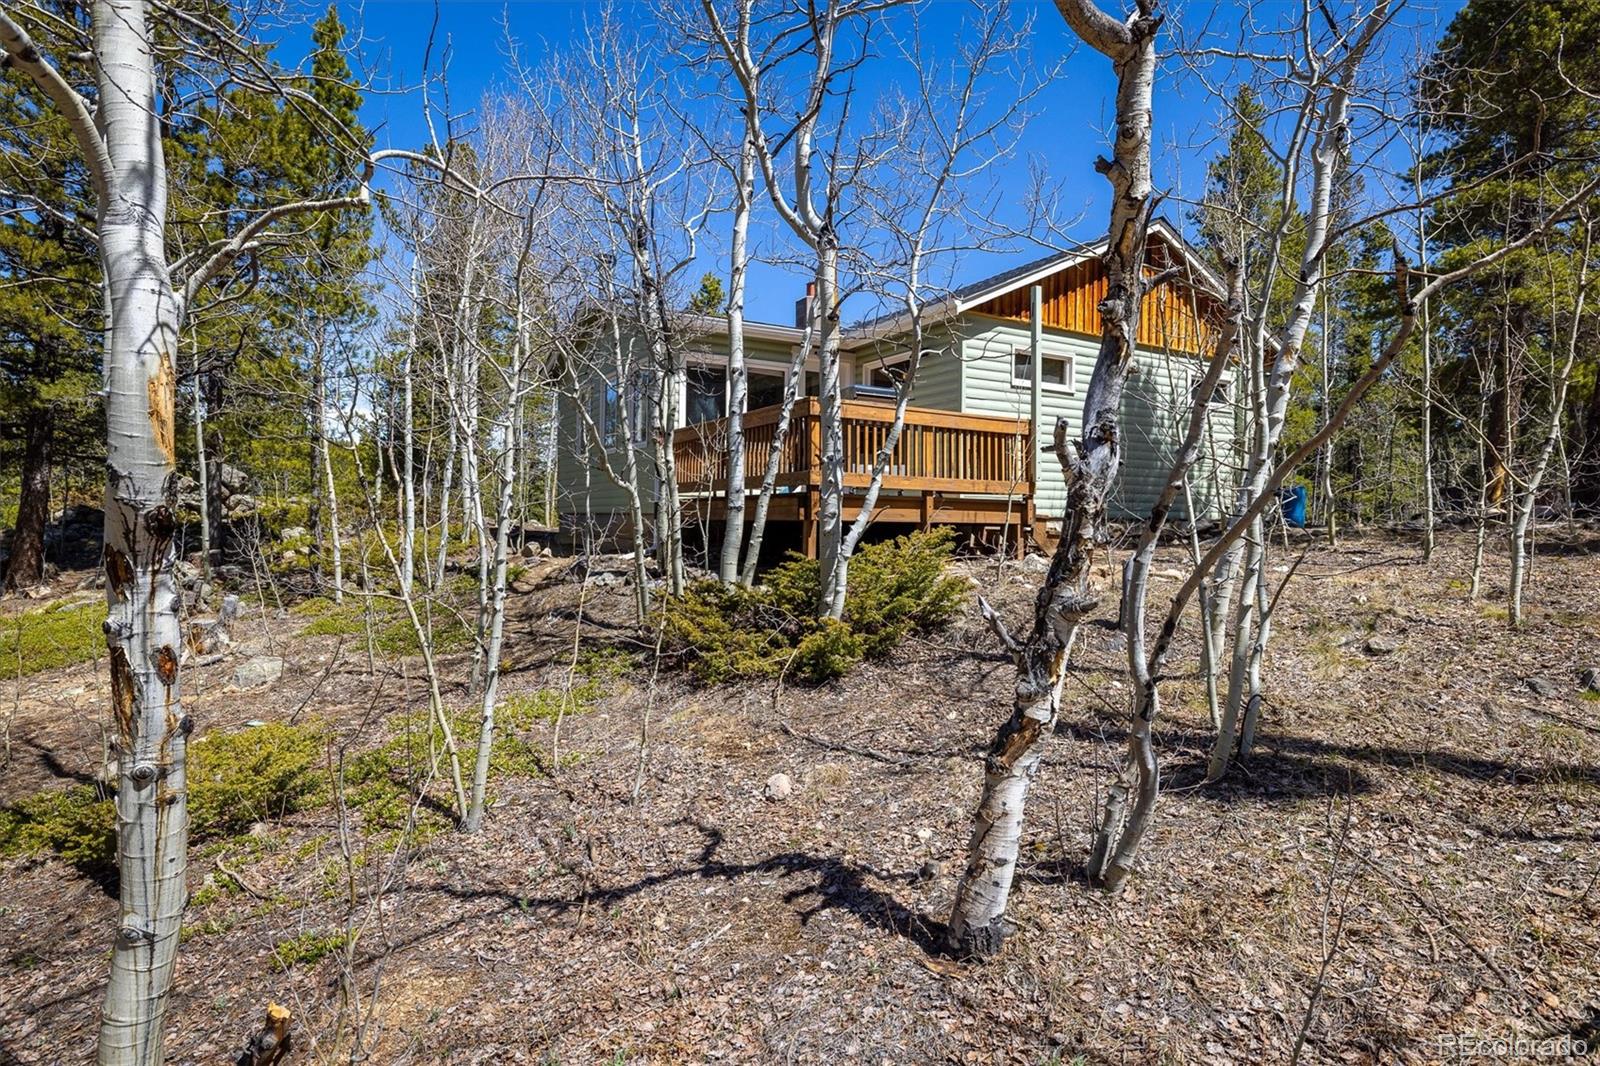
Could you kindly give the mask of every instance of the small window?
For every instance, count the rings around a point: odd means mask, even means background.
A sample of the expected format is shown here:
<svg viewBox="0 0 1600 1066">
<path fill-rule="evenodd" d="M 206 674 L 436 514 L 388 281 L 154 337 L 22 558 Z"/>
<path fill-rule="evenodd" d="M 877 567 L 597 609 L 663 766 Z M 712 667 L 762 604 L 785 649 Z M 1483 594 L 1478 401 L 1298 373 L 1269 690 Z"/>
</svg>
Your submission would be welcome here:
<svg viewBox="0 0 1600 1066">
<path fill-rule="evenodd" d="M 1041 382 L 1043 386 L 1067 390 L 1072 388 L 1071 360 L 1067 357 L 1045 355 L 1041 357 Z M 1013 361 L 1013 380 L 1018 383 L 1030 383 L 1032 379 L 1032 355 L 1027 349 L 1014 351 Z"/>
<path fill-rule="evenodd" d="M 705 366 L 688 366 L 686 370 L 685 425 L 694 425 L 718 420 L 726 414 L 727 373 L 723 368 Z"/>
<path fill-rule="evenodd" d="M 903 381 L 909 361 L 903 357 L 892 362 L 881 360 L 875 360 L 861 364 L 859 375 L 859 384 L 886 389 L 897 389 Z"/>
<path fill-rule="evenodd" d="M 1225 406 L 1231 403 L 1231 384 L 1228 380 L 1224 379 L 1218 381 L 1214 387 L 1210 402 L 1211 406 Z M 1198 398 L 1200 386 L 1204 383 L 1203 379 L 1191 387 L 1191 399 Z"/>
<path fill-rule="evenodd" d="M 758 371 L 749 371 L 747 383 L 747 410 L 753 410 L 781 404 L 783 400 L 786 379 L 784 374 Z"/>
<path fill-rule="evenodd" d="M 601 429 L 604 443 L 609 446 L 628 438 L 637 443 L 644 440 L 648 431 L 647 392 L 648 380 L 642 372 L 633 376 L 630 388 L 623 390 L 615 383 L 606 381 L 601 400 Z"/>
</svg>

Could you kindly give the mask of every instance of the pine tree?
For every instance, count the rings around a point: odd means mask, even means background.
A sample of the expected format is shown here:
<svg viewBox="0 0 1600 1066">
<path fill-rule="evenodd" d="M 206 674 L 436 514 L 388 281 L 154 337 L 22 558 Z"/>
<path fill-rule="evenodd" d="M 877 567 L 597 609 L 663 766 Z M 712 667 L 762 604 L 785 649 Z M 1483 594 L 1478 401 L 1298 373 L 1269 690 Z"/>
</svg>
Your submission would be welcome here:
<svg viewBox="0 0 1600 1066">
<path fill-rule="evenodd" d="M 1427 174 L 1455 191 L 1433 211 L 1429 236 L 1442 250 L 1442 266 L 1475 258 L 1489 247 L 1523 236 L 1548 209 L 1568 197 L 1591 170 L 1600 141 L 1600 103 L 1591 93 L 1600 83 L 1600 0 L 1527 0 L 1511 5 L 1488 0 L 1475 0 L 1456 15 L 1421 81 L 1420 96 L 1437 124 L 1442 143 L 1428 161 Z M 1523 249 L 1467 285 L 1457 287 L 1441 314 L 1445 335 L 1452 340 L 1459 364 L 1443 374 L 1455 387 L 1458 411 L 1475 411 L 1478 395 L 1489 395 L 1488 470 L 1482 471 L 1491 504 L 1500 504 L 1507 494 L 1527 383 L 1526 365 L 1547 353 L 1553 341 L 1549 305 L 1552 285 L 1566 269 L 1555 261 L 1575 254 L 1570 235 L 1557 235 L 1551 241 Z M 1590 496 L 1600 498 L 1600 481 L 1591 475 L 1600 462 L 1600 442 L 1592 454 L 1576 456 L 1591 469 Z M 1591 389 L 1587 397 L 1574 397 L 1600 416 L 1600 396 Z"/>
<path fill-rule="evenodd" d="M 38 583 L 43 577 L 45 530 L 50 510 L 52 474 L 58 449 L 93 458 L 103 450 L 98 381 L 101 320 L 99 274 L 90 231 L 94 223 L 93 194 L 68 126 L 53 108 L 42 105 L 24 74 L 0 69 L 0 442 L 8 469 L 21 469 L 17 513 L 3 585 L 8 591 Z M 56 14 L 70 20 L 71 11 L 64 8 Z"/>
</svg>

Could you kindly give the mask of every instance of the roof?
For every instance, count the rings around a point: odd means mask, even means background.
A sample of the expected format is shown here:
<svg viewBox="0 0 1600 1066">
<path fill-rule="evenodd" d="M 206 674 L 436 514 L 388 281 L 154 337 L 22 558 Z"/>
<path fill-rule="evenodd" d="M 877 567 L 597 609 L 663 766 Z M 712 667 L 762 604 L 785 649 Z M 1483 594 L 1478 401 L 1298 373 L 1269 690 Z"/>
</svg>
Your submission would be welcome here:
<svg viewBox="0 0 1600 1066">
<path fill-rule="evenodd" d="M 953 317 L 1005 294 L 1029 286 L 1050 275 L 1104 254 L 1109 238 L 1102 238 L 1094 243 L 1056 252 L 960 287 L 925 307 L 924 315 Z M 1172 225 L 1164 219 L 1155 219 L 1150 226 L 1150 232 L 1172 248 L 1193 271 L 1202 288 L 1221 299 L 1225 293 L 1224 282 Z M 845 346 L 865 342 L 898 332 L 909 325 L 907 313 L 903 310 L 890 312 L 855 323 L 844 330 Z M 800 328 L 746 319 L 746 335 L 777 341 L 802 342 L 805 331 Z M 728 326 L 725 316 L 692 314 L 692 318 L 709 333 L 724 332 Z"/>
</svg>

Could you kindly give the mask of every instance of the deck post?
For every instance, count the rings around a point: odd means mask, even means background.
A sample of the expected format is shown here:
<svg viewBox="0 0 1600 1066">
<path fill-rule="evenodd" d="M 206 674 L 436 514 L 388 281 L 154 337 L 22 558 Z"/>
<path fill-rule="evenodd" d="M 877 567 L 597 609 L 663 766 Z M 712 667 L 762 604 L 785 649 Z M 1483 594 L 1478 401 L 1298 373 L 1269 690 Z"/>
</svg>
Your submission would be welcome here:
<svg viewBox="0 0 1600 1066">
<path fill-rule="evenodd" d="M 931 530 L 933 523 L 933 518 L 935 507 L 935 492 L 931 490 L 924 490 L 921 495 L 921 530 L 925 533 Z"/>
<path fill-rule="evenodd" d="M 818 529 L 817 514 L 820 507 L 820 491 L 813 487 L 808 490 L 805 501 L 804 517 L 802 521 L 802 534 L 805 552 L 808 558 L 814 559 L 818 558 Z"/>
</svg>

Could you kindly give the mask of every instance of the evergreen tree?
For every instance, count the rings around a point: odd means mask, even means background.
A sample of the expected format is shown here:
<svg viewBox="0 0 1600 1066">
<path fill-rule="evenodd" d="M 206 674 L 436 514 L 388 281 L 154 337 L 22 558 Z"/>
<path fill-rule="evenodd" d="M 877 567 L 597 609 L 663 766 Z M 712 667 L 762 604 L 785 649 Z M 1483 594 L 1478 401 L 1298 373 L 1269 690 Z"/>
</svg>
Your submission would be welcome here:
<svg viewBox="0 0 1600 1066">
<path fill-rule="evenodd" d="M 0 68 L 0 450 L 8 469 L 20 469 L 16 515 L 4 585 L 9 590 L 38 583 L 43 575 L 45 530 L 51 506 L 52 473 L 61 452 L 81 457 L 97 469 L 103 452 L 98 380 L 101 320 L 99 273 L 91 234 L 94 224 L 93 193 L 68 125 L 55 109 L 42 102 L 24 74 Z M 75 16 L 69 4 L 52 13 L 70 24 Z"/>
<path fill-rule="evenodd" d="M 1600 141 L 1600 102 L 1591 94 L 1600 84 L 1600 0 L 1522 0 L 1516 4 L 1474 0 L 1456 15 L 1421 81 L 1421 94 L 1443 141 L 1428 161 L 1427 174 L 1454 191 L 1433 213 L 1430 228 L 1443 267 L 1473 258 L 1489 248 L 1522 236 L 1554 205 L 1563 201 L 1591 171 Z M 1541 363 L 1553 344 L 1550 298 L 1574 251 L 1570 235 L 1558 235 L 1550 241 L 1525 248 L 1454 292 L 1441 312 L 1442 330 L 1457 355 L 1457 367 L 1445 368 L 1444 381 L 1453 382 L 1458 412 L 1475 411 L 1478 395 L 1489 395 L 1488 469 L 1483 472 L 1491 504 L 1506 497 L 1531 364 Z M 1600 491 L 1593 474 L 1600 461 L 1599 440 L 1592 454 L 1575 453 L 1589 468 L 1591 502 Z M 1575 399 L 1600 418 L 1600 396 L 1591 388 Z"/>
<path fill-rule="evenodd" d="M 710 315 L 723 314 L 726 308 L 726 297 L 720 276 L 713 272 L 707 272 L 702 276 L 699 288 L 690 300 L 688 306 L 688 311 Z"/>
</svg>

